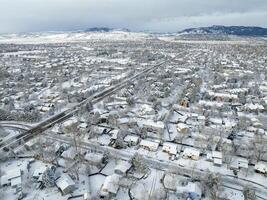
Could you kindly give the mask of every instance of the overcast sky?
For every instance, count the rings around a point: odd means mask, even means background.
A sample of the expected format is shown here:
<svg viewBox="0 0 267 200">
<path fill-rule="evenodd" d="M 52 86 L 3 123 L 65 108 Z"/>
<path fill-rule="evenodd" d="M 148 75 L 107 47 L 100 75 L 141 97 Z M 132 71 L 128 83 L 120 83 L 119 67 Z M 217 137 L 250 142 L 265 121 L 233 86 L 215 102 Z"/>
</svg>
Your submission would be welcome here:
<svg viewBox="0 0 267 200">
<path fill-rule="evenodd" d="M 214 25 L 250 25 L 267 27 L 267 0 L 0 0 L 0 33 L 22 32 L 41 31 L 83 30 L 89 27 L 104 26 L 115 28 L 128 28 L 135 31 L 148 30 L 158 32 L 172 32 L 181 30 L 185 28 Z"/>
</svg>

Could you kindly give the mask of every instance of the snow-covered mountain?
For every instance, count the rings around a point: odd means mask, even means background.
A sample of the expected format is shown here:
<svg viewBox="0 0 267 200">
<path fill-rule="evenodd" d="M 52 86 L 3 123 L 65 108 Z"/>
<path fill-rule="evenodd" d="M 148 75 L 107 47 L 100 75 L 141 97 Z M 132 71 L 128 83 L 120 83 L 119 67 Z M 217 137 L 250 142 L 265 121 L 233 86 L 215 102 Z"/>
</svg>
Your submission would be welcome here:
<svg viewBox="0 0 267 200">
<path fill-rule="evenodd" d="M 181 34 L 200 34 L 198 35 L 205 34 L 213 34 L 230 35 L 243 36 L 247 36 L 260 37 L 267 36 L 267 28 L 257 27 L 251 26 L 225 26 L 213 25 L 215 26 L 206 27 L 192 28 L 186 29 L 178 33 Z"/>
<path fill-rule="evenodd" d="M 119 29 L 117 29 L 106 27 L 93 27 L 86 29 L 85 32 L 104 32 L 119 31 L 130 32 L 130 30 L 128 29 L 123 28 Z"/>
</svg>

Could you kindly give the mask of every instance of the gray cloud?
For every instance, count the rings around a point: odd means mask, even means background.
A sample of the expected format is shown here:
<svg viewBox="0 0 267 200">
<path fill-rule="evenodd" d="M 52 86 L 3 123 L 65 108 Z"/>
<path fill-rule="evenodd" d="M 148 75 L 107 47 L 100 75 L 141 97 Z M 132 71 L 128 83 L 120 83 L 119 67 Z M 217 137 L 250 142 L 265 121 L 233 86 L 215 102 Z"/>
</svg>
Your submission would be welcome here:
<svg viewBox="0 0 267 200">
<path fill-rule="evenodd" d="M 94 26 L 105 26 L 119 28 L 128 28 L 134 30 L 148 30 L 161 32 L 170 31 L 175 31 L 190 27 L 214 25 L 214 24 L 237 25 L 254 25 L 267 27 L 267 0 L 170 0 L 0 0 L 0 32 L 46 31 L 69 30 L 85 29 Z"/>
</svg>

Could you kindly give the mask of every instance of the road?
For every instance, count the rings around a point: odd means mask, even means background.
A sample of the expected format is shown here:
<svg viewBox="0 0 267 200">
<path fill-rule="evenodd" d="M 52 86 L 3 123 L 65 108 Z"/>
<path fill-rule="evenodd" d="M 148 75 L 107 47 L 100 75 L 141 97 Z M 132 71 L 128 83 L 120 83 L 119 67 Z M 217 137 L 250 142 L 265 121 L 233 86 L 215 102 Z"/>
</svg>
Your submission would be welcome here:
<svg viewBox="0 0 267 200">
<path fill-rule="evenodd" d="M 14 128 L 27 131 L 31 129 L 32 127 L 32 125 L 24 122 L 16 121 L 0 121 L 0 125 L 1 127 Z"/>
</svg>

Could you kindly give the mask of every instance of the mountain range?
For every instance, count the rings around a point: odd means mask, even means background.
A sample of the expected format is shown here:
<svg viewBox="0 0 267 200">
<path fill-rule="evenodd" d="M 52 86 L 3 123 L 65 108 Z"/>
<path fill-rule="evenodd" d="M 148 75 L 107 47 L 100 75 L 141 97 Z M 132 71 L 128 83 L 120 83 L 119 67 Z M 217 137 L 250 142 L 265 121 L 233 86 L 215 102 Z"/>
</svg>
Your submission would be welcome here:
<svg viewBox="0 0 267 200">
<path fill-rule="evenodd" d="M 254 26 L 227 26 L 216 25 L 207 27 L 192 28 L 186 29 L 177 33 L 182 34 L 193 34 L 204 35 L 202 34 L 211 35 L 228 35 L 245 36 L 258 37 L 262 37 L 267 36 L 267 28 L 258 27 Z"/>
<path fill-rule="evenodd" d="M 259 37 L 263 37 L 267 36 L 267 28 L 258 27 L 254 26 L 232 26 L 212 25 L 214 26 L 205 27 L 193 28 L 189 28 L 182 31 L 179 31 L 178 34 L 182 34 L 201 35 L 229 35 L 244 36 Z M 93 27 L 85 30 L 85 32 L 109 32 L 116 31 L 131 32 L 129 31 L 131 30 L 122 28 L 123 29 L 117 29 L 106 27 Z"/>
</svg>

